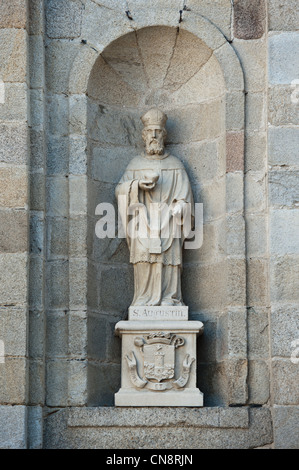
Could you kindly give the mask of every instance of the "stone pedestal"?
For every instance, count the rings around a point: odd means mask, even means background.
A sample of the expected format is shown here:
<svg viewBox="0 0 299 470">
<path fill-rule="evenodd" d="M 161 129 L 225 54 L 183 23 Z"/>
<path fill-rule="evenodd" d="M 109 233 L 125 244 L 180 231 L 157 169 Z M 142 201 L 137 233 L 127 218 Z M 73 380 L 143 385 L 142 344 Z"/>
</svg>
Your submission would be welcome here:
<svg viewBox="0 0 299 470">
<path fill-rule="evenodd" d="M 119 321 L 116 326 L 116 334 L 122 338 L 122 349 L 121 388 L 115 396 L 115 406 L 188 406 L 192 407 L 203 406 L 203 395 L 196 386 L 196 337 L 203 332 L 203 324 L 198 321 L 188 321 L 188 307 L 172 307 L 168 306 L 154 307 L 133 307 L 129 308 L 129 321 Z"/>
</svg>

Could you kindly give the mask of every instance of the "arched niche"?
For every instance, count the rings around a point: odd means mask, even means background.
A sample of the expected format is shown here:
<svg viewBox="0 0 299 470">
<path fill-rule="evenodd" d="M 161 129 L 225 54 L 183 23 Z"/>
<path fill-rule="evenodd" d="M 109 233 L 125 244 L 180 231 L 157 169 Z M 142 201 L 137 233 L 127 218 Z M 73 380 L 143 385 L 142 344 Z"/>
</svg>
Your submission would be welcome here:
<svg viewBox="0 0 299 470">
<path fill-rule="evenodd" d="M 212 41 L 208 44 L 209 33 L 213 28 L 210 23 L 200 19 L 201 30 L 196 28 L 197 22 L 189 27 L 149 26 L 121 36 L 109 44 L 98 55 L 87 51 L 93 58 L 85 92 L 74 96 L 85 101 L 86 127 L 82 133 L 86 142 L 87 172 L 85 178 L 87 197 L 86 232 L 87 248 L 85 256 L 87 265 L 86 286 L 87 334 L 86 339 L 87 363 L 86 388 L 88 405 L 113 405 L 113 395 L 120 386 L 120 343 L 113 333 L 114 324 L 125 317 L 133 295 L 133 276 L 125 240 L 99 240 L 95 234 L 95 208 L 101 202 L 111 202 L 116 207 L 114 189 L 129 161 L 143 151 L 140 116 L 152 106 L 159 106 L 168 116 L 166 145 L 170 151 L 184 162 L 192 184 L 195 201 L 204 203 L 204 241 L 201 249 L 185 251 L 183 278 L 183 294 L 185 302 L 190 308 L 190 318 L 204 321 L 206 328 L 204 338 L 199 342 L 198 361 L 198 384 L 206 398 L 206 405 L 243 404 L 247 398 L 246 302 L 245 239 L 243 212 L 243 179 L 242 166 L 228 168 L 226 143 L 229 139 L 240 136 L 244 130 L 244 111 L 243 78 L 239 62 L 233 50 L 215 27 Z M 70 278 L 70 291 L 77 291 Z M 70 82 L 70 88 L 76 91 L 76 84 Z"/>
</svg>

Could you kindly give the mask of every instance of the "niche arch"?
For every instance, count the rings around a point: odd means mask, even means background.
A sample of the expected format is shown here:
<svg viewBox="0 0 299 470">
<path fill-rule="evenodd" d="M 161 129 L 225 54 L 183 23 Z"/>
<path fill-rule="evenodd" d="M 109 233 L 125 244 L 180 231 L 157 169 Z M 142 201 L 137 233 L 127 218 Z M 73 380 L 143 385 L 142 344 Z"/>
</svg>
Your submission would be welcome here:
<svg viewBox="0 0 299 470">
<path fill-rule="evenodd" d="M 85 400 L 89 406 L 113 405 L 113 395 L 120 386 L 120 362 L 119 340 L 113 336 L 114 324 L 124 317 L 133 295 L 133 274 L 125 241 L 96 239 L 94 231 L 96 221 L 95 206 L 101 202 L 112 202 L 115 206 L 114 189 L 129 160 L 143 151 L 140 116 L 152 106 L 158 106 L 168 114 L 167 137 L 166 143 L 168 150 L 184 162 L 192 184 L 195 201 L 204 203 L 204 244 L 198 252 L 184 252 L 183 297 L 191 312 L 190 319 L 199 319 L 206 324 L 205 334 L 199 343 L 198 362 L 198 386 L 205 393 L 206 405 L 243 404 L 247 401 L 247 383 L 246 272 L 243 179 L 244 152 L 236 157 L 232 148 L 228 159 L 226 143 L 238 139 L 242 141 L 244 130 L 244 86 L 242 69 L 234 51 L 216 27 L 202 17 L 195 17 L 178 28 L 167 24 L 146 26 L 115 38 L 100 51 L 87 45 L 75 60 L 70 77 L 70 122 L 72 123 L 79 102 L 85 125 L 71 135 L 70 139 L 80 140 L 86 157 L 86 174 L 73 177 L 74 192 L 70 191 L 70 215 L 76 196 L 76 181 L 80 180 L 87 195 L 87 207 L 84 215 L 86 246 L 82 251 L 70 252 L 70 268 L 79 259 L 85 260 L 86 282 L 79 288 L 81 296 L 80 305 L 87 313 L 86 341 Z M 70 313 L 78 309 L 76 293 L 79 289 L 70 276 Z M 80 81 L 76 82 L 74 77 L 78 77 L 78 66 L 80 70 Z"/>
</svg>

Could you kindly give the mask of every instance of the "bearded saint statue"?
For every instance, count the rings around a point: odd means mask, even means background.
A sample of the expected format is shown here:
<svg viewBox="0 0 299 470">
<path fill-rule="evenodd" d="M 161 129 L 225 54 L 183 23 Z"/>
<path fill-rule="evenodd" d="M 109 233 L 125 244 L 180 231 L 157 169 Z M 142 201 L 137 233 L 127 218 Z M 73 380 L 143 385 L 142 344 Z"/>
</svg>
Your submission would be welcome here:
<svg viewBox="0 0 299 470">
<path fill-rule="evenodd" d="M 168 154 L 164 149 L 164 142 L 166 135 L 165 127 L 167 116 L 161 110 L 154 108 L 145 113 L 141 118 L 144 127 L 142 137 L 145 144 L 145 153 L 132 159 L 125 171 L 116 189 L 120 219 L 124 228 L 130 253 L 130 261 L 134 266 L 134 297 L 131 306 L 177 306 L 184 305 L 181 292 L 182 250 L 185 236 L 181 229 L 178 237 L 177 229 L 182 222 L 184 212 L 187 206 L 190 216 L 194 216 L 194 202 L 190 182 L 182 162 L 176 157 Z M 132 216 L 131 207 L 140 208 L 137 219 L 140 225 L 146 222 L 148 236 L 143 232 L 136 236 L 132 236 L 127 229 Z"/>
</svg>

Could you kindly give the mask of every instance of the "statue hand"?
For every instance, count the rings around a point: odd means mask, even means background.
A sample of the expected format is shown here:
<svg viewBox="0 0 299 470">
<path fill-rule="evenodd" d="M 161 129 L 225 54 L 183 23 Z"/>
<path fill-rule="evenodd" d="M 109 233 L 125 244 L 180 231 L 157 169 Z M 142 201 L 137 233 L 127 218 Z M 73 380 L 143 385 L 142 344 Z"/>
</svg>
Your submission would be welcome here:
<svg viewBox="0 0 299 470">
<path fill-rule="evenodd" d="M 155 187 L 156 183 L 157 182 L 149 180 L 147 179 L 143 179 L 139 180 L 139 188 L 146 191 L 152 190 Z"/>
<path fill-rule="evenodd" d="M 182 216 L 184 207 L 186 203 L 183 201 L 178 201 L 174 206 L 174 208 L 172 210 L 172 215 L 175 216 Z"/>
</svg>

